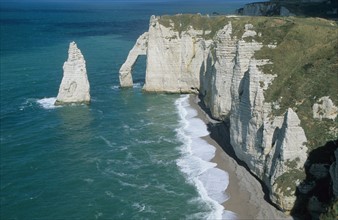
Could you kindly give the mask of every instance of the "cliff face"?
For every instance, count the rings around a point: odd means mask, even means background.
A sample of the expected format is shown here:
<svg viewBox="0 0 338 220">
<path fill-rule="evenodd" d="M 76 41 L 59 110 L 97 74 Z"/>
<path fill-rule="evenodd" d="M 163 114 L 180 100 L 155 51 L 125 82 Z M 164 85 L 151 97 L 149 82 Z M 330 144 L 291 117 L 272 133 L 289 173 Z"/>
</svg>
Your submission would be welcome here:
<svg viewBox="0 0 338 220">
<path fill-rule="evenodd" d="M 181 33 L 163 25 L 160 24 L 157 18 L 153 16 L 150 21 L 147 57 L 147 64 L 145 84 L 144 89 L 147 91 L 152 91 L 181 92 L 185 93 L 190 92 L 197 92 L 200 84 L 200 77 L 199 73 L 203 63 L 206 59 L 212 41 L 204 39 L 200 30 L 196 30 L 191 27 Z"/>
<path fill-rule="evenodd" d="M 190 92 L 197 93 L 201 96 L 204 103 L 210 110 L 212 117 L 221 121 L 230 121 L 230 141 L 238 158 L 246 163 L 251 171 L 266 184 L 269 190 L 269 195 L 272 201 L 284 210 L 289 211 L 293 208 L 296 200 L 295 191 L 305 177 L 304 165 L 307 160 L 309 148 L 308 139 L 297 111 L 303 114 L 297 100 L 291 105 L 286 107 L 284 95 L 274 100 L 267 100 L 269 90 L 274 89 L 275 82 L 281 74 L 270 66 L 278 66 L 280 61 L 271 55 L 272 60 L 267 55 L 274 54 L 277 49 L 283 46 L 283 41 L 286 35 L 291 33 L 295 21 L 276 20 L 229 17 L 216 17 L 212 18 L 195 15 L 179 15 L 170 17 L 152 17 L 148 33 L 147 50 L 147 66 L 144 90 L 154 92 Z M 336 110 L 333 102 L 325 101 L 321 106 L 322 100 L 319 100 L 316 109 L 322 108 L 325 116 Z M 312 116 L 312 105 L 308 110 Z M 333 26 L 336 34 L 337 27 Z M 335 114 L 331 120 L 335 121 Z M 328 129 L 332 129 L 331 123 Z M 276 39 L 271 37 L 275 35 Z"/>
<path fill-rule="evenodd" d="M 63 68 L 64 71 L 62 81 L 60 85 L 59 90 L 55 104 L 60 105 L 70 103 L 90 103 L 90 87 L 87 75 L 86 66 L 84 58 L 81 52 L 77 47 L 76 42 L 71 42 L 69 47 L 68 54 L 68 60 L 64 63 Z"/>
</svg>

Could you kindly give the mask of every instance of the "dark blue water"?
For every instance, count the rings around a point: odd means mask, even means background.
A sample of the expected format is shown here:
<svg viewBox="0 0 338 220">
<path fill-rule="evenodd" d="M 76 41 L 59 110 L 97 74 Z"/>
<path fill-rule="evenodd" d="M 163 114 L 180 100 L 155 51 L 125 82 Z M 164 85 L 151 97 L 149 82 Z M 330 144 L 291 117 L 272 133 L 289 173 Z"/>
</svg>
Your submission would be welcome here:
<svg viewBox="0 0 338 220">
<path fill-rule="evenodd" d="M 152 94 L 142 93 L 145 71 L 145 57 L 139 60 L 134 71 L 134 89 L 118 89 L 118 71 L 128 54 L 138 36 L 147 30 L 150 16 L 154 14 L 173 14 L 185 12 L 196 13 L 229 12 L 240 6 L 238 3 L 198 3 L 92 3 L 88 4 L 54 3 L 7 4 L 1 3 L 0 20 L 0 28 L 1 58 L 0 62 L 1 78 L 0 86 L 1 100 L 1 219 L 205 219 L 218 208 L 200 195 L 200 190 L 178 163 L 184 159 L 181 147 L 186 145 L 177 133 L 182 126 L 177 100 L 186 98 L 178 95 Z M 75 41 L 86 59 L 88 76 L 90 81 L 92 102 L 89 106 L 81 105 L 58 107 L 53 106 L 53 99 L 57 94 L 62 75 L 62 66 L 67 58 L 68 45 L 71 41 Z"/>
</svg>

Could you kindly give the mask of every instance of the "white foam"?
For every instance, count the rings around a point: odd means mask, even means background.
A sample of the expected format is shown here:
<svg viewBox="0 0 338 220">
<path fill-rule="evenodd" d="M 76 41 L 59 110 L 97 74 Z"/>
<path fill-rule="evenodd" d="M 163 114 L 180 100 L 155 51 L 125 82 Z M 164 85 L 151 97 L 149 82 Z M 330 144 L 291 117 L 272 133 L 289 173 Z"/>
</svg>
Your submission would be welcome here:
<svg viewBox="0 0 338 220">
<path fill-rule="evenodd" d="M 23 103 L 22 104 L 20 107 L 20 111 L 22 111 L 26 108 L 28 107 L 32 107 L 33 103 L 37 102 L 36 101 L 36 99 L 28 98 L 30 99 L 28 99 Z"/>
<path fill-rule="evenodd" d="M 196 118 L 192 118 L 188 120 L 188 123 L 186 127 L 184 128 L 186 133 L 191 137 L 203 137 L 209 135 L 206 124 L 200 119 Z"/>
<path fill-rule="evenodd" d="M 125 182 L 119 179 L 118 181 L 120 185 L 127 187 L 142 189 L 145 189 L 149 187 L 149 185 L 147 184 L 143 185 L 139 185 L 131 183 Z"/>
<path fill-rule="evenodd" d="M 229 178 L 228 173 L 227 173 L 222 170 L 218 168 L 212 168 L 205 172 L 199 176 L 199 180 L 203 183 L 204 187 L 207 189 L 209 197 L 221 204 L 228 200 L 229 197 L 224 193 L 219 193 L 225 191 L 227 187 L 229 182 Z"/>
<path fill-rule="evenodd" d="M 90 178 L 87 178 L 83 180 L 88 183 L 93 183 L 94 181 L 94 180 Z"/>
<path fill-rule="evenodd" d="M 216 166 L 216 165 L 217 164 L 204 161 L 201 159 L 197 157 L 191 155 L 187 155 L 177 160 L 177 163 L 183 173 L 187 174 L 189 179 L 191 178 L 194 179 L 194 178 L 199 176 L 203 173 L 212 168 Z"/>
<path fill-rule="evenodd" d="M 142 88 L 142 84 L 140 83 L 134 83 L 133 86 L 133 88 Z"/>
<path fill-rule="evenodd" d="M 104 137 L 103 136 L 99 136 L 109 147 L 114 148 L 115 143 L 113 143 L 108 140 Z"/>
<path fill-rule="evenodd" d="M 238 219 L 238 218 L 237 214 L 233 212 L 228 210 L 224 210 L 222 215 L 222 219 Z"/>
<path fill-rule="evenodd" d="M 110 89 L 115 90 L 119 90 L 120 89 L 120 85 L 114 85 L 110 87 L 112 88 Z"/>
<path fill-rule="evenodd" d="M 141 203 L 136 202 L 132 204 L 132 207 L 138 211 L 138 212 L 153 213 L 153 214 L 157 212 L 155 211 L 154 211 L 150 205 L 148 205 Z"/>
<path fill-rule="evenodd" d="M 193 138 L 191 139 L 192 143 L 191 142 L 192 147 L 191 150 L 192 154 L 200 158 L 205 161 L 209 161 L 215 156 L 216 148 L 208 143 L 208 142 L 200 138 Z"/>
<path fill-rule="evenodd" d="M 48 98 L 38 99 L 37 102 L 40 106 L 46 109 L 53 109 L 61 106 L 55 106 L 54 104 L 56 100 L 56 97 L 50 97 L 52 98 Z"/>
<path fill-rule="evenodd" d="M 187 119 L 195 117 L 198 115 L 197 110 L 194 109 L 189 107 L 186 107 L 187 114 L 186 117 Z"/>
<path fill-rule="evenodd" d="M 197 118 L 197 111 L 189 106 L 189 95 L 183 95 L 175 102 L 180 118 L 180 127 L 176 130 L 177 136 L 182 143 L 181 149 L 182 157 L 177 160 L 177 164 L 185 175 L 186 173 L 187 181 L 196 186 L 201 199 L 213 211 L 204 218 L 211 219 L 236 219 L 236 214 L 230 211 L 224 210 L 224 208 L 221 204 L 229 198 L 226 194 L 225 191 L 229 183 L 229 178 L 228 173 L 216 167 L 217 164 L 210 162 L 215 155 L 216 148 L 201 138 L 210 134 L 205 123 L 201 119 Z M 195 213 L 196 215 L 200 215 L 202 213 Z"/>
<path fill-rule="evenodd" d="M 110 191 L 105 191 L 105 194 L 109 197 L 114 198 L 115 197 L 114 193 L 113 193 Z"/>
</svg>

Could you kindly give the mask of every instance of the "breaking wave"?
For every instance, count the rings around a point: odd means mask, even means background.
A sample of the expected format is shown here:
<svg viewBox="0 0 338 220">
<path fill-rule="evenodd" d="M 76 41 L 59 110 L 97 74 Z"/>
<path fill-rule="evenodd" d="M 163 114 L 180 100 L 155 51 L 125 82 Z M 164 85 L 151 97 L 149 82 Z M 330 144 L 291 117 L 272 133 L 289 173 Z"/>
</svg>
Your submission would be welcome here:
<svg viewBox="0 0 338 220">
<path fill-rule="evenodd" d="M 56 100 L 56 97 L 50 97 L 52 98 L 48 98 L 38 99 L 37 102 L 38 104 L 45 109 L 53 109 L 61 106 L 55 106 L 54 104 Z"/>
<path fill-rule="evenodd" d="M 228 173 L 216 167 L 217 164 L 210 162 L 215 155 L 216 148 L 201 138 L 209 135 L 209 134 L 206 124 L 200 119 L 196 117 L 198 112 L 189 105 L 189 95 L 182 95 L 175 103 L 180 119 L 180 127 L 176 130 L 178 139 L 183 143 L 180 150 L 181 150 L 182 156 L 176 161 L 181 170 L 186 176 L 187 180 L 197 188 L 201 200 L 203 200 L 212 211 L 207 216 L 203 216 L 203 218 L 210 219 L 236 219 L 236 214 L 230 211 L 224 210 L 224 208 L 221 204 L 228 200 L 229 197 L 226 195 L 225 191 L 229 183 L 229 178 Z"/>
</svg>

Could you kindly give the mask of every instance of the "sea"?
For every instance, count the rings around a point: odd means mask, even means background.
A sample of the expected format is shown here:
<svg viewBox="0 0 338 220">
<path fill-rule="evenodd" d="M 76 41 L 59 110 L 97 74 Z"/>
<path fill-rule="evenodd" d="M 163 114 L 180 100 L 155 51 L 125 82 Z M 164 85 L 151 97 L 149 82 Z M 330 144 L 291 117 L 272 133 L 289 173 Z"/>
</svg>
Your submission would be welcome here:
<svg viewBox="0 0 338 220">
<path fill-rule="evenodd" d="M 0 219 L 171 219 L 236 219 L 236 214 L 220 205 L 228 199 L 225 190 L 228 184 L 228 173 L 217 168 L 215 163 L 210 162 L 216 149 L 201 138 L 209 134 L 206 126 L 189 103 L 189 95 L 143 93 L 142 88 L 145 76 L 146 58 L 140 56 L 133 70 L 134 86 L 128 89 L 119 88 L 118 72 L 139 35 L 148 30 L 150 15 L 176 14 L 180 13 L 227 14 L 242 6 L 244 1 L 207 1 L 131 2 L 114 2 L 4 3 L 0 1 L 0 65 L 1 75 L 0 88 L 1 96 L 0 139 L 1 173 L 0 184 L 1 190 Z M 69 43 L 76 42 L 85 57 L 92 98 L 90 105 L 54 106 L 63 72 L 63 63 L 67 60 Z"/>
</svg>

